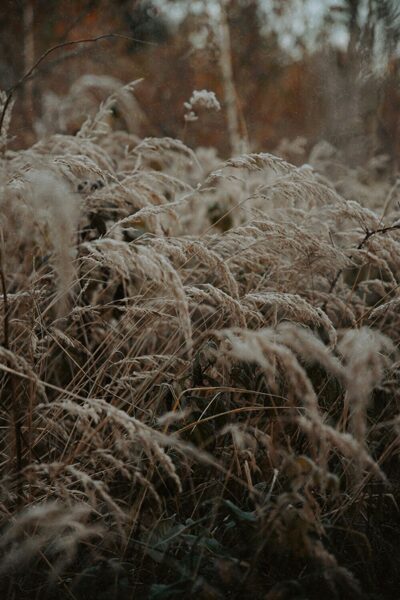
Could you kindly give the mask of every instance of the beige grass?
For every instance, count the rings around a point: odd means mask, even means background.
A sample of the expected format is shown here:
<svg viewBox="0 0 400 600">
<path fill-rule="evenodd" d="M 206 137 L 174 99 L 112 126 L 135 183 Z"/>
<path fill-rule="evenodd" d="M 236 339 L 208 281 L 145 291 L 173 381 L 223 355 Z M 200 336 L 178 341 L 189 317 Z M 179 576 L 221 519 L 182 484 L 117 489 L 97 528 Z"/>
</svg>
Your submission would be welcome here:
<svg viewBox="0 0 400 600">
<path fill-rule="evenodd" d="M 400 251 L 397 210 L 391 185 L 380 214 L 373 194 L 370 205 L 339 194 L 337 182 L 327 179 L 323 166 L 298 168 L 271 154 L 248 154 L 223 162 L 201 150 L 191 150 L 178 140 L 149 138 L 110 129 L 107 115 L 114 97 L 74 136 L 53 134 L 25 151 L 11 152 L 3 141 L 1 161 L 1 340 L 1 467 L 2 587 L 14 598 L 14 586 L 39 590 L 53 584 L 63 594 L 79 598 L 79 585 L 90 566 L 111 558 L 129 566 L 126 576 L 131 594 L 155 594 L 152 584 L 182 582 L 182 594 L 215 592 L 214 598 L 246 585 L 259 598 L 278 581 L 320 571 L 337 597 L 358 597 L 357 577 L 369 579 L 349 556 L 353 551 L 363 565 L 380 544 L 363 522 L 364 514 L 379 521 L 382 511 L 394 512 L 399 483 L 393 473 L 398 447 L 398 375 Z M 336 536 L 346 530 L 346 552 Z M 282 567 L 282 556 L 290 556 L 292 567 Z M 186 565 L 179 573 L 176 560 Z"/>
</svg>

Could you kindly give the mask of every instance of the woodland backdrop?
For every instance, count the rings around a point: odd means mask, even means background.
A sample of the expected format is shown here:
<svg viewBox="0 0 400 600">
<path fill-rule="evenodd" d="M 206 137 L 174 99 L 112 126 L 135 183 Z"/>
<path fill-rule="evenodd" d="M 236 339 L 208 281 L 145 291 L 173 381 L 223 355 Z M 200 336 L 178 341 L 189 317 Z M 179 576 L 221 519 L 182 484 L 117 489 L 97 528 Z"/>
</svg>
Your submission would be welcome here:
<svg viewBox="0 0 400 600">
<path fill-rule="evenodd" d="M 231 152 L 225 126 L 226 110 L 220 66 L 220 45 L 218 35 L 218 7 L 224 5 L 228 22 L 236 99 L 242 137 L 247 139 L 251 150 L 276 150 L 283 139 L 305 138 L 298 145 L 298 155 L 288 157 L 298 163 L 317 140 L 324 139 L 345 152 L 349 160 L 357 164 L 377 153 L 388 153 L 395 162 L 399 155 L 399 64 L 398 41 L 400 10 L 395 0 L 253 0 L 205 1 L 95 0 L 70 2 L 66 0 L 11 0 L 2 3 L 0 18 L 0 88 L 11 88 L 46 51 L 58 44 L 114 33 L 134 39 L 119 37 L 62 47 L 50 53 L 35 71 L 33 77 L 18 90 L 19 109 L 14 111 L 14 144 L 19 147 L 33 142 L 38 134 L 36 122 L 46 114 L 45 92 L 51 90 L 58 95 L 65 95 L 76 80 L 84 74 L 108 75 L 125 82 L 143 78 L 135 92 L 145 116 L 144 134 L 180 137 L 190 146 L 214 146 L 225 157 Z M 202 121 L 184 127 L 183 106 L 194 89 L 214 90 L 224 109 Z M 78 128 L 79 123 L 69 123 L 69 129 Z"/>
</svg>

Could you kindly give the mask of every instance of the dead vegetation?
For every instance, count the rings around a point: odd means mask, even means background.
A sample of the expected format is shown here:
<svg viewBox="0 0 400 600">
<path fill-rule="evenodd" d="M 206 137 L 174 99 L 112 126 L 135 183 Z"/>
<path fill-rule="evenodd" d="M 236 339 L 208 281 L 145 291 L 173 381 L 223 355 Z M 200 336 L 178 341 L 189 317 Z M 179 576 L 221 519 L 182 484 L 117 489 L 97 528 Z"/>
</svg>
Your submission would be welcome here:
<svg viewBox="0 0 400 600">
<path fill-rule="evenodd" d="M 8 151 L 5 118 L 1 154 L 1 440 L 1 588 L 5 598 L 149 598 L 156 600 L 171 598 L 394 598 L 398 589 L 399 481 L 399 314 L 400 248 L 398 184 L 380 159 L 356 170 L 347 168 L 332 148 L 322 144 L 312 150 L 308 164 L 298 168 L 272 154 L 246 154 L 221 162 L 211 149 L 190 149 L 174 138 L 145 138 L 110 128 L 115 95 L 73 135 L 52 133 L 27 150 Z M 120 92 L 126 106 L 131 87 Z"/>
</svg>

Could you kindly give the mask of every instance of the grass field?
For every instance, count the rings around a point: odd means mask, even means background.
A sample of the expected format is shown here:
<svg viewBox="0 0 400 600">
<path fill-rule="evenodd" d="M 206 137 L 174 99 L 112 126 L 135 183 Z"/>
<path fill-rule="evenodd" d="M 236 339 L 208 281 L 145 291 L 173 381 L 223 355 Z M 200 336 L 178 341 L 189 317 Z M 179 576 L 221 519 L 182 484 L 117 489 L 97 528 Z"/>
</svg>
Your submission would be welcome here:
<svg viewBox="0 0 400 600">
<path fill-rule="evenodd" d="M 398 183 L 383 156 L 350 170 L 333 147 L 323 142 L 312 149 L 306 165 L 297 167 L 272 154 L 245 154 L 222 161 L 212 149 L 190 149 L 174 138 L 140 138 L 110 126 L 117 93 L 73 136 L 57 134 L 44 138 L 27 150 L 8 151 L 5 118 L 1 141 L 1 327 L 0 370 L 1 402 L 0 585 L 4 598 L 100 600 L 144 598 L 155 600 L 195 597 L 199 599 L 246 598 L 270 600 L 396 598 L 400 582 L 399 448 L 400 234 Z"/>
</svg>

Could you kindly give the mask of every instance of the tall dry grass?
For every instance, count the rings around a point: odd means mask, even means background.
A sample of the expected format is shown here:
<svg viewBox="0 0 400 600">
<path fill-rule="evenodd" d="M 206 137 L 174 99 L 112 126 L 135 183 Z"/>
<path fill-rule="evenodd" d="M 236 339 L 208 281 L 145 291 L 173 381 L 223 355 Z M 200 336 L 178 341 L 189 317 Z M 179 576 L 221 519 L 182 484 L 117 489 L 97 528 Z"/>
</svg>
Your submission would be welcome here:
<svg viewBox="0 0 400 600">
<path fill-rule="evenodd" d="M 351 171 L 325 143 L 313 149 L 307 164 L 299 168 L 272 154 L 246 154 L 221 162 L 212 150 L 187 148 L 180 140 L 144 138 L 110 127 L 117 94 L 74 135 L 48 134 L 28 150 L 8 151 L 5 118 L 1 152 L 1 345 L 0 349 L 1 421 L 1 588 L 6 598 L 154 598 L 318 598 L 392 597 L 398 581 L 399 485 L 399 315 L 400 249 L 397 181 L 383 167 L 384 159 Z M 129 85 L 120 96 L 129 108 Z"/>
</svg>

